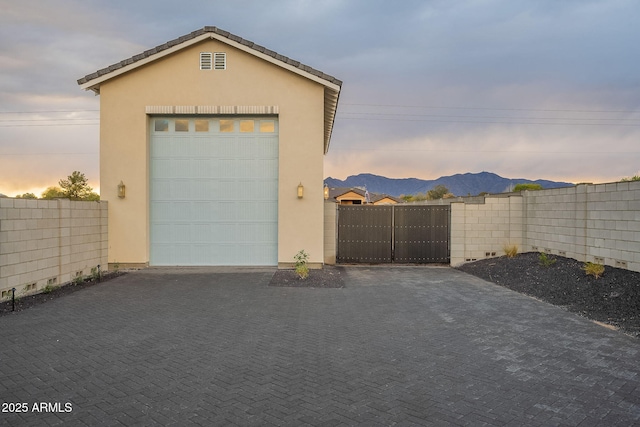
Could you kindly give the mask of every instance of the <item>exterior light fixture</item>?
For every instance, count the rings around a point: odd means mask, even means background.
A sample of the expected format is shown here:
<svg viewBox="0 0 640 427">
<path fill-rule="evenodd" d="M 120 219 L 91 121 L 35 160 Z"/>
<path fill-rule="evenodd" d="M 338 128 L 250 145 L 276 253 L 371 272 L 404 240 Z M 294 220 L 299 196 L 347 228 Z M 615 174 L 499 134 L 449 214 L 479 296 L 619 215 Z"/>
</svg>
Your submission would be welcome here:
<svg viewBox="0 0 640 427">
<path fill-rule="evenodd" d="M 300 183 L 297 188 L 297 196 L 299 199 L 303 198 L 304 194 L 304 187 L 301 182 Z"/>
<path fill-rule="evenodd" d="M 118 197 L 121 198 L 125 198 L 126 187 L 121 180 L 117 187 L 118 191 Z"/>
<path fill-rule="evenodd" d="M 329 199 L 329 189 L 327 184 L 325 182 L 323 191 L 324 197 L 324 199 L 327 200 Z"/>
</svg>

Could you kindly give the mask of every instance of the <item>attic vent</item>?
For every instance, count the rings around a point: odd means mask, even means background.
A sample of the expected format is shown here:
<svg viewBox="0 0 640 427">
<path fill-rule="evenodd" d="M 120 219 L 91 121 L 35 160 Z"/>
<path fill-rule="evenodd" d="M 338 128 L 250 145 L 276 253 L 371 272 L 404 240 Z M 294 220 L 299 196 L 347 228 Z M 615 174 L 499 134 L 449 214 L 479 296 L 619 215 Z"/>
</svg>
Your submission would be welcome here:
<svg viewBox="0 0 640 427">
<path fill-rule="evenodd" d="M 200 70 L 211 70 L 212 68 L 212 53 L 202 52 L 200 54 Z"/>
<path fill-rule="evenodd" d="M 226 53 L 214 53 L 214 69 L 217 70 L 225 70 L 226 68 Z"/>
</svg>

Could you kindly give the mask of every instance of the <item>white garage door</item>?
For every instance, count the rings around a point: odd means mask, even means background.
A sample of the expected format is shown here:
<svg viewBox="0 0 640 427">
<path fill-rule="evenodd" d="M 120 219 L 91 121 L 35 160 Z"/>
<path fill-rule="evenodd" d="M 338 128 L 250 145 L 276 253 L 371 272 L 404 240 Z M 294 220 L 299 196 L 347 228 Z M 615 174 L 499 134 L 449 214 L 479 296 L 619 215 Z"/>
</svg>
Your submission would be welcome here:
<svg viewBox="0 0 640 427">
<path fill-rule="evenodd" d="M 153 117 L 150 121 L 150 265 L 277 265 L 278 121 L 273 117 L 213 117 Z"/>
</svg>

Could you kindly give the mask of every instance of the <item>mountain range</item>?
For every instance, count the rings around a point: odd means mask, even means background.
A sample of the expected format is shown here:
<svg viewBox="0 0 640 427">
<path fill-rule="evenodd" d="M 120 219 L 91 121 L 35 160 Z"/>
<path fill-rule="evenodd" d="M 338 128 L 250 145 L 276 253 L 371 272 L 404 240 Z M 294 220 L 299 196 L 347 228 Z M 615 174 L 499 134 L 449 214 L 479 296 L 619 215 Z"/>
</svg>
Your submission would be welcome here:
<svg viewBox="0 0 640 427">
<path fill-rule="evenodd" d="M 534 180 L 519 178 L 505 178 L 490 172 L 482 172 L 478 173 L 467 173 L 441 177 L 434 180 L 426 180 L 415 178 L 407 178 L 397 179 L 366 173 L 350 176 L 344 180 L 328 177 L 323 181 L 330 187 L 363 187 L 374 193 L 381 193 L 393 196 L 409 195 L 426 192 L 439 185 L 443 185 L 448 188 L 450 192 L 457 196 L 477 195 L 482 192 L 493 193 L 500 193 L 511 190 L 514 185 L 521 183 L 529 183 L 540 184 L 544 189 L 574 186 L 574 184 L 540 179 Z"/>
</svg>

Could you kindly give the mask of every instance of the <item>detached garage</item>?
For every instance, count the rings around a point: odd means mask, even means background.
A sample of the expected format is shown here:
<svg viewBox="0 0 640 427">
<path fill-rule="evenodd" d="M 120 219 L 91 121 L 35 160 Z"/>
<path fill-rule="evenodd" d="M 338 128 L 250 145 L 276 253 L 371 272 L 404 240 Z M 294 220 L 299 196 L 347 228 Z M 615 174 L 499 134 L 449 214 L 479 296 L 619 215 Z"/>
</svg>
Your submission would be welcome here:
<svg viewBox="0 0 640 427">
<path fill-rule="evenodd" d="M 341 83 L 335 78 L 214 27 L 206 27 L 79 79 L 80 87 L 92 90 L 101 97 L 101 198 L 109 201 L 109 262 L 124 265 L 190 266 L 225 265 L 288 266 L 301 248 L 310 254 L 312 264 L 323 263 L 323 158 L 328 149 Z"/>
</svg>

